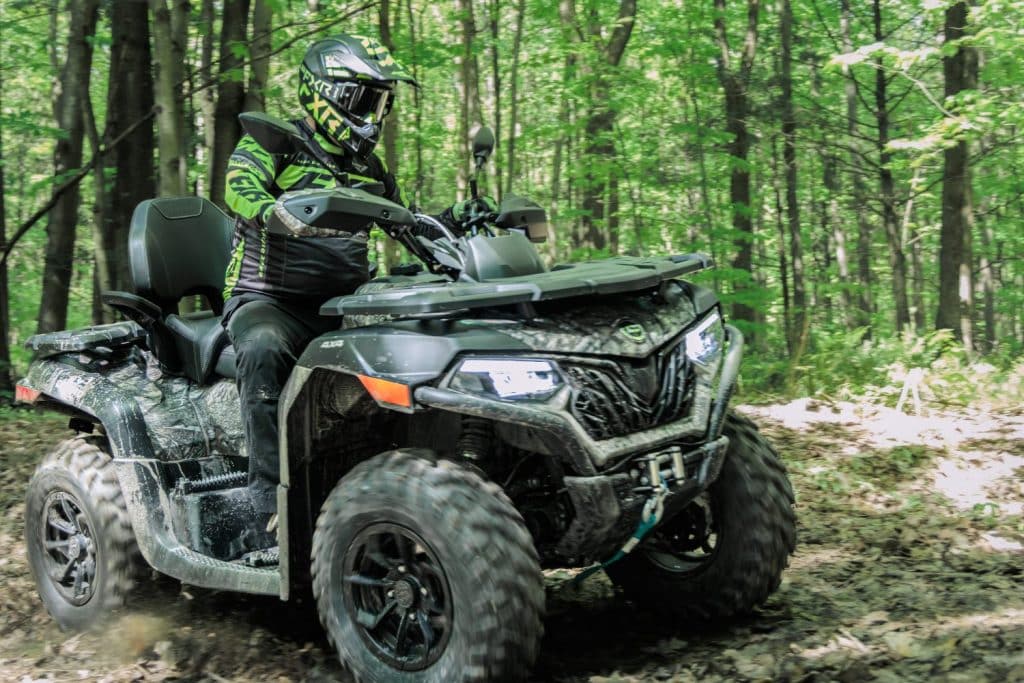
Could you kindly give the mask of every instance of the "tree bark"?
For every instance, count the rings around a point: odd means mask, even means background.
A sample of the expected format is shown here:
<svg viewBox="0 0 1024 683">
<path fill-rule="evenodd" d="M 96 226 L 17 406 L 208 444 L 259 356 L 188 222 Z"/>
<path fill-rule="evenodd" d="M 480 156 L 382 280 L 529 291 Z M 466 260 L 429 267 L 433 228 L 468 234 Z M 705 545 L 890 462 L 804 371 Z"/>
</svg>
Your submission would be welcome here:
<svg viewBox="0 0 1024 683">
<path fill-rule="evenodd" d="M 783 204 L 779 187 L 778 159 L 776 139 L 774 135 L 771 140 L 772 186 L 774 198 L 774 207 L 778 236 L 777 258 L 779 265 L 779 276 L 782 290 L 783 316 L 783 328 L 788 356 L 792 357 L 794 351 L 791 318 L 791 300 L 789 286 L 789 279 L 788 262 L 786 252 L 786 228 L 783 216 Z"/>
<path fill-rule="evenodd" d="M 398 135 L 400 122 L 401 104 L 397 97 L 393 109 L 383 127 L 382 139 L 384 150 L 384 161 L 389 170 L 397 176 L 399 164 L 398 143 Z M 391 6 L 390 0 L 380 0 L 378 11 L 378 20 L 381 44 L 393 53 L 395 48 L 391 32 L 392 23 Z M 396 241 L 386 237 L 383 241 L 383 273 L 387 273 L 390 267 L 400 262 L 402 252 L 400 246 Z"/>
<path fill-rule="evenodd" d="M 877 147 L 879 155 L 879 186 L 882 205 L 883 225 L 889 248 L 889 262 L 892 273 L 892 288 L 895 312 L 895 327 L 898 334 L 910 325 L 910 317 L 907 294 L 906 259 L 903 248 L 896 209 L 895 182 L 890 166 L 891 154 L 888 149 L 889 138 L 889 124 L 888 77 L 880 56 L 876 62 L 875 85 L 875 114 L 877 125 Z M 873 0 L 874 35 L 877 42 L 883 41 L 885 37 L 882 28 L 881 0 Z"/>
<path fill-rule="evenodd" d="M 250 55 L 250 62 L 249 85 L 245 95 L 243 111 L 264 111 L 266 102 L 266 91 L 268 82 L 270 61 L 272 21 L 272 8 L 268 0 L 252 0 L 253 5 L 252 18 L 252 38 L 249 49 Z"/>
<path fill-rule="evenodd" d="M 7 402 L 13 398 L 14 387 L 11 374 L 9 298 L 7 262 L 0 263 L 0 400 Z M 0 129 L 0 248 L 6 246 L 6 220 L 4 164 L 5 157 L 3 152 L 2 129 Z M 0 69 L 0 111 L 2 111 L 3 95 L 3 69 Z"/>
<path fill-rule="evenodd" d="M 974 221 L 968 143 L 962 140 L 945 150 L 942 197 L 942 223 L 940 241 L 939 303 L 936 319 L 936 329 L 952 329 L 956 337 L 970 351 L 974 349 L 972 327 L 973 293 L 971 243 Z M 977 53 L 972 47 L 961 45 L 954 54 L 943 58 L 945 93 L 947 98 L 977 87 Z M 961 0 L 945 11 L 945 39 L 947 43 L 961 39 L 965 36 L 968 12 L 967 3 Z"/>
<path fill-rule="evenodd" d="M 168 0 L 150 0 L 153 23 L 153 58 L 155 78 L 155 99 L 158 107 L 157 120 L 159 147 L 159 167 L 158 196 L 181 196 L 187 194 L 187 163 L 184 106 L 181 87 L 183 79 L 183 57 L 187 31 L 188 3 L 172 0 L 173 4 L 169 7 Z"/>
<path fill-rule="evenodd" d="M 214 87 L 206 87 L 197 94 L 201 117 L 202 145 L 197 154 L 197 159 L 202 170 L 203 185 L 199 193 L 208 196 L 212 182 L 212 165 L 211 161 L 215 139 L 214 123 L 216 108 L 216 92 Z M 214 0 L 201 0 L 199 27 L 201 36 L 199 66 L 199 80 L 203 83 L 213 83 L 213 54 L 215 35 L 215 17 Z"/>
<path fill-rule="evenodd" d="M 246 102 L 245 83 L 241 74 L 245 58 L 236 52 L 236 46 L 245 43 L 247 21 L 249 14 L 249 0 L 225 0 L 220 38 L 217 95 L 214 120 L 214 143 L 211 158 L 210 185 L 210 200 L 224 208 L 225 177 L 228 160 L 242 133 L 238 117 Z"/>
<path fill-rule="evenodd" d="M 462 193 L 468 185 L 470 170 L 472 166 L 472 144 L 470 136 L 475 125 L 480 122 L 479 68 L 477 58 L 473 49 L 473 43 L 476 32 L 473 0 L 456 0 L 461 30 L 460 38 L 461 46 L 459 61 L 460 108 L 458 156 L 459 179 L 457 192 Z"/>
<path fill-rule="evenodd" d="M 110 236 L 108 227 L 109 219 L 109 203 L 105 170 L 107 161 L 102 154 L 101 142 L 89 91 L 85 85 L 80 83 L 83 115 L 83 126 L 93 155 L 100 157 L 93 168 L 94 180 L 93 222 L 93 256 L 94 266 L 92 303 L 93 301 L 92 321 L 94 325 L 114 321 L 112 312 L 107 313 L 102 306 L 100 296 L 102 292 L 113 290 L 113 270 L 109 258 L 114 246 L 109 242 Z"/>
<path fill-rule="evenodd" d="M 797 127 L 792 94 L 792 28 L 793 18 L 790 0 L 782 0 L 782 9 L 780 19 L 781 47 L 781 83 L 783 114 L 782 126 L 783 140 L 783 160 L 785 169 L 787 222 L 790 242 L 793 290 L 793 321 L 790 346 L 794 363 L 798 361 L 807 343 L 808 327 L 806 292 L 804 277 L 803 252 L 798 197 L 798 173 L 796 157 L 796 131 Z"/>
<path fill-rule="evenodd" d="M 870 326 L 873 309 L 871 258 L 872 234 L 872 226 L 864 209 L 864 205 L 867 200 L 867 194 L 860 166 L 860 159 L 855 140 L 859 137 L 859 123 L 857 117 L 857 85 L 849 65 L 844 65 L 847 134 L 850 147 L 849 158 L 850 175 L 852 192 L 850 200 L 850 209 L 857 217 L 857 233 L 856 250 L 858 290 L 856 298 L 856 323 L 867 328 L 867 339 L 871 336 Z M 843 53 L 853 52 L 850 23 L 851 13 L 849 0 L 841 0 L 841 10 L 840 29 Z"/>
<path fill-rule="evenodd" d="M 499 48 L 501 9 L 499 0 L 490 0 L 488 8 L 489 16 L 490 44 L 489 48 L 492 80 L 490 87 L 493 104 L 493 128 L 496 142 L 493 156 L 495 173 L 496 200 L 500 202 L 503 194 L 503 164 L 501 159 L 502 119 L 501 77 Z"/>
<path fill-rule="evenodd" d="M 516 176 L 515 155 L 516 148 L 515 143 L 518 133 L 518 93 L 519 69 L 525 10 L 525 0 L 519 0 L 516 10 L 516 22 L 513 42 L 509 89 L 510 113 L 508 131 L 507 153 L 505 163 L 507 174 L 505 193 L 509 195 L 512 191 L 513 180 Z M 560 158 L 564 139 L 561 135 L 556 142 L 556 155 L 558 159 L 555 168 L 560 167 Z M 567 53 L 566 60 L 575 60 L 575 56 Z M 564 110 L 567 105 L 566 100 L 563 99 L 560 109 Z"/>
<path fill-rule="evenodd" d="M 742 299 L 745 290 L 749 289 L 753 278 L 753 232 L 750 175 L 747 159 L 750 147 L 750 137 L 747 125 L 749 103 L 747 93 L 758 37 L 759 0 L 748 0 L 746 31 L 739 65 L 734 65 L 725 24 L 726 0 L 714 0 L 715 14 L 714 25 L 718 52 L 716 56 L 718 77 L 725 93 L 726 130 L 733 136 L 728 148 L 731 159 L 730 195 L 732 210 L 732 222 L 736 237 L 734 241 L 736 254 L 731 266 L 742 274 L 745 279 L 734 282 L 734 292 L 738 300 L 733 303 L 732 318 L 751 323 L 755 322 L 756 310 Z"/>
<path fill-rule="evenodd" d="M 109 7 L 112 37 L 106 111 L 103 139 L 105 145 L 123 132 L 126 128 L 147 115 L 154 104 L 153 79 L 151 64 L 149 21 L 146 3 L 136 2 L 115 2 Z M 104 234 L 105 244 L 109 249 L 107 259 L 111 269 L 110 282 L 113 289 L 132 290 L 127 247 L 130 222 L 136 206 L 142 201 L 154 196 L 156 189 L 154 177 L 154 125 L 150 119 L 138 127 L 107 156 L 106 163 L 115 167 L 115 173 L 109 195 L 109 206 Z"/>
<path fill-rule="evenodd" d="M 87 88 L 91 77 L 92 39 L 95 33 L 98 11 L 98 0 L 72 0 L 70 4 L 70 19 L 66 57 L 59 79 L 59 94 L 57 100 L 57 125 L 66 135 L 56 142 L 54 157 L 54 174 L 59 176 L 79 168 L 82 164 L 83 118 L 81 93 Z M 46 250 L 41 301 L 38 318 L 38 332 L 43 333 L 63 329 L 66 325 L 69 291 L 73 266 L 73 254 L 80 199 L 80 192 L 77 186 L 63 193 L 48 216 Z"/>
<path fill-rule="evenodd" d="M 414 195 L 406 200 L 412 201 L 418 205 L 425 179 L 424 175 L 422 122 L 423 118 L 423 101 L 419 88 L 413 88 L 414 122 L 415 128 L 415 177 Z M 417 27 L 412 7 L 413 0 L 408 0 L 406 4 L 411 56 L 413 75 L 418 81 L 419 71 L 418 58 Z"/>
<path fill-rule="evenodd" d="M 587 248 L 603 250 L 610 241 L 606 239 L 610 226 L 605 203 L 610 187 L 610 178 L 620 172 L 616 167 L 616 150 L 613 137 L 616 114 L 609 102 L 609 74 L 619 66 L 635 24 L 637 5 L 636 0 L 620 0 L 616 24 L 607 41 L 603 40 L 596 3 L 592 2 L 588 10 L 587 27 L 591 42 L 597 46 L 598 56 L 591 92 L 590 105 L 586 125 L 586 143 L 583 166 L 586 172 L 582 203 L 582 225 Z"/>
</svg>

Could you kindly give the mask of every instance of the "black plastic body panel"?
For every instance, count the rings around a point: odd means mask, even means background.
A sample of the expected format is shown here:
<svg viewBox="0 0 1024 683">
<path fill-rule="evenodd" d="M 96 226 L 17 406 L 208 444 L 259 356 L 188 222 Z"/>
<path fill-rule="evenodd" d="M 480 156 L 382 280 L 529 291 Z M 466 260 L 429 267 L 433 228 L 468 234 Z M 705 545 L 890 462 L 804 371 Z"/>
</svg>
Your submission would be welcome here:
<svg viewBox="0 0 1024 683">
<path fill-rule="evenodd" d="M 44 358 L 68 352 L 79 352 L 93 350 L 109 350 L 132 345 L 144 339 L 147 333 L 135 322 L 119 322 L 78 329 L 35 335 L 26 340 L 26 347 L 33 351 L 37 358 Z"/>
<path fill-rule="evenodd" d="M 320 309 L 321 315 L 370 314 L 388 314 L 397 315 L 424 314 L 526 303 L 585 296 L 599 296 L 655 288 L 663 282 L 710 267 L 714 263 L 709 257 L 699 254 L 663 258 L 620 257 L 599 261 L 559 266 L 547 272 L 507 278 L 487 283 L 449 283 L 432 287 L 428 286 L 338 297 L 329 300 Z"/>
</svg>

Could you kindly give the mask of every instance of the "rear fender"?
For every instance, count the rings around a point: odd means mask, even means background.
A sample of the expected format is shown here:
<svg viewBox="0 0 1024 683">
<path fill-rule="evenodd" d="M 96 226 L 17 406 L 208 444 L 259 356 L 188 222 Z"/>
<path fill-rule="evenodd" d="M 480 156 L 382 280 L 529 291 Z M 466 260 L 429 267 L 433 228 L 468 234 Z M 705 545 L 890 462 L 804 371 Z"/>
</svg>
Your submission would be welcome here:
<svg viewBox="0 0 1024 683">
<path fill-rule="evenodd" d="M 46 407 L 51 402 L 65 408 L 83 413 L 102 425 L 106 433 L 118 478 L 141 553 L 147 562 L 157 570 L 190 584 L 216 589 L 223 589 L 287 597 L 287 586 L 282 587 L 278 572 L 271 570 L 250 568 L 239 564 L 215 561 L 189 550 L 175 535 L 169 513 L 171 504 L 161 476 L 153 445 L 139 404 L 133 396 L 100 374 L 82 368 L 73 357 L 63 355 L 35 361 L 30 367 L 27 376 L 18 383 L 27 389 L 40 392 L 34 402 Z"/>
<path fill-rule="evenodd" d="M 153 447 L 139 405 L 134 398 L 102 375 L 87 370 L 67 356 L 56 356 L 32 362 L 26 377 L 18 383 L 29 389 L 40 392 L 39 401 L 55 402 L 79 411 L 93 418 L 102 425 L 110 444 L 112 455 L 117 459 L 150 459 L 154 457 Z"/>
</svg>

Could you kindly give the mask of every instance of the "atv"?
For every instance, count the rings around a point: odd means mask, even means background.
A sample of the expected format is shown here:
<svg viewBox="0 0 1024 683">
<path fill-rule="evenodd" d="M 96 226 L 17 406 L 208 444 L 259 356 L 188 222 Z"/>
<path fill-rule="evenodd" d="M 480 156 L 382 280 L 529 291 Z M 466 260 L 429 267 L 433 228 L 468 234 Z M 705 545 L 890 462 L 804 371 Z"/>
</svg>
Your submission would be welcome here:
<svg viewBox="0 0 1024 683">
<path fill-rule="evenodd" d="M 233 222 L 214 205 L 198 197 L 154 199 L 139 204 L 130 226 L 129 249 L 134 292 L 105 292 L 102 300 L 127 316 L 124 322 L 36 336 L 27 341 L 36 358 L 16 388 L 18 400 L 68 415 L 74 435 L 45 456 L 28 486 L 24 532 L 31 569 L 45 608 L 64 629 L 86 628 L 123 602 L 145 566 L 193 586 L 295 599 L 312 592 L 324 628 L 344 665 L 360 680 L 441 683 L 522 680 L 537 657 L 545 602 L 544 568 L 587 568 L 577 580 L 601 568 L 629 598 L 678 622 L 698 622 L 748 612 L 775 591 L 796 541 L 792 489 L 779 456 L 750 421 L 727 410 L 740 365 L 744 337 L 726 322 L 715 293 L 683 278 L 713 265 L 707 256 L 621 257 L 546 267 L 534 244 L 547 238 L 546 212 L 528 199 L 507 196 L 495 212 L 477 201 L 458 231 L 378 196 L 379 187 L 339 185 L 281 196 L 289 221 L 331 230 L 372 218 L 423 263 L 402 266 L 322 305 L 321 314 L 338 317 L 338 328 L 313 340 L 298 360 L 279 401 L 280 475 L 277 536 L 254 527 L 233 351 L 219 318 Z M 243 114 L 243 126 L 269 151 L 284 151 L 308 144 L 292 125 L 260 114 Z M 475 140 L 471 190 L 494 142 L 484 128 Z M 180 301 L 202 294 L 211 310 L 179 314 Z"/>
</svg>

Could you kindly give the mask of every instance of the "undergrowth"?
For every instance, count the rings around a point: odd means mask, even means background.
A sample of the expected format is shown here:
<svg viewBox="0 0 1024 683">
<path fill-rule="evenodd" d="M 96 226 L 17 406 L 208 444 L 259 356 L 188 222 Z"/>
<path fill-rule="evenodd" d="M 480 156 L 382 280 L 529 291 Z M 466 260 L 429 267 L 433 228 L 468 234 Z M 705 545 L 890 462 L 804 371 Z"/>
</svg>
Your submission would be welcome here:
<svg viewBox="0 0 1024 683">
<path fill-rule="evenodd" d="M 977 404 L 998 408 L 1018 407 L 1024 400 L 1024 358 L 1010 350 L 982 356 L 970 356 L 947 329 L 920 335 L 906 334 L 901 337 L 867 338 L 867 327 L 816 335 L 813 344 L 795 365 L 790 360 L 752 350 L 745 353 L 740 384 L 741 399 L 748 402 L 767 402 L 805 396 L 826 400 L 867 400 L 892 407 L 896 405 L 905 385 L 916 386 L 922 403 L 935 406 L 958 407 Z"/>
</svg>

